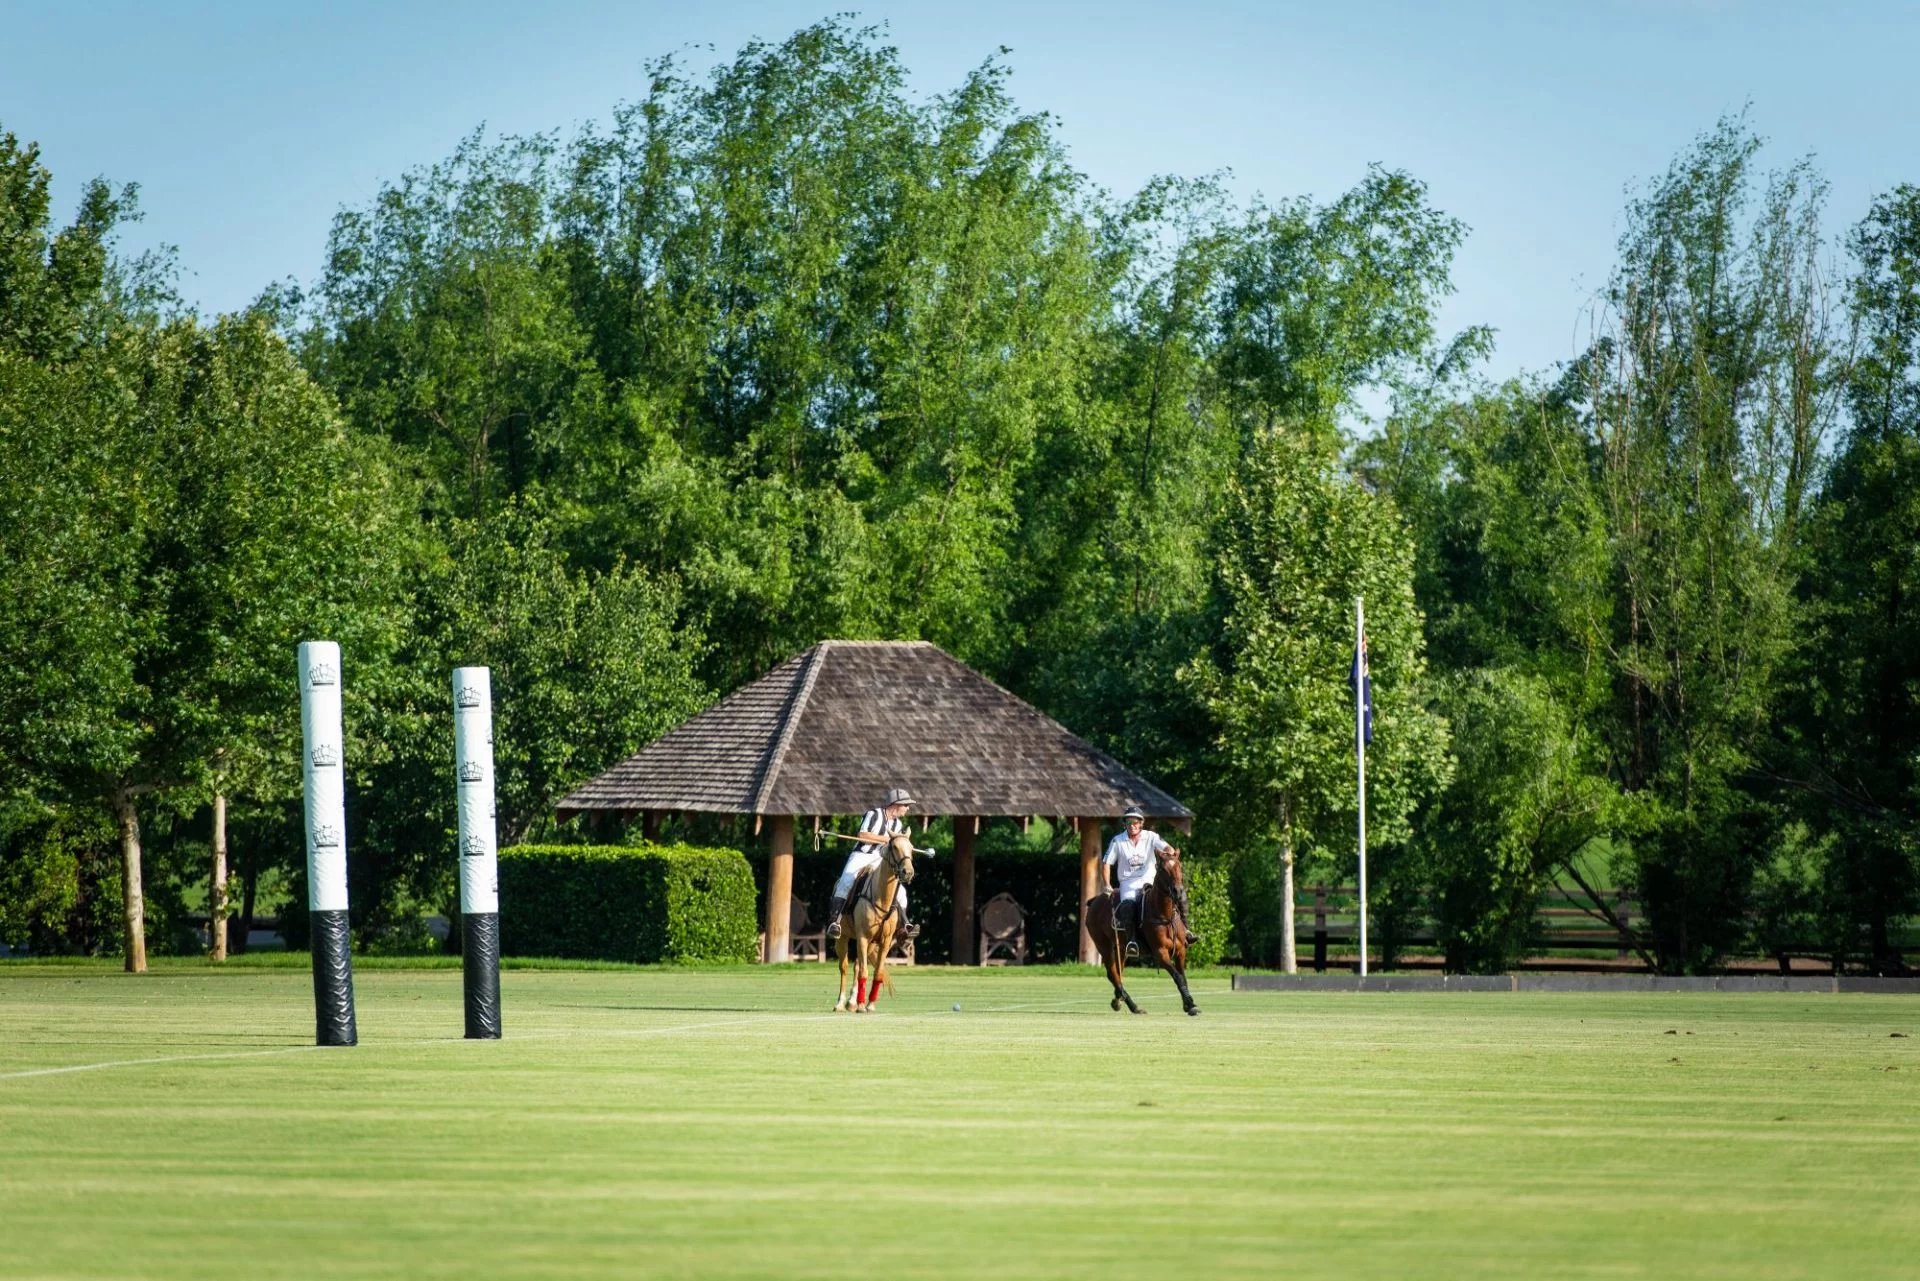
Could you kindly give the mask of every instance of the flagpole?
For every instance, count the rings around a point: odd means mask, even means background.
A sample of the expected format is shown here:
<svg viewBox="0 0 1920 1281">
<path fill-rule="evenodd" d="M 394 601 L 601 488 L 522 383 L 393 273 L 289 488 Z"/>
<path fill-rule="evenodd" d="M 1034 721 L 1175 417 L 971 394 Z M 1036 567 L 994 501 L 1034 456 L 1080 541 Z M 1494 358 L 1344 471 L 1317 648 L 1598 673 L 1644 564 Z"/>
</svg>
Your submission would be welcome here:
<svg viewBox="0 0 1920 1281">
<path fill-rule="evenodd" d="M 1368 973 L 1366 827 L 1365 758 L 1366 736 L 1365 732 L 1367 672 L 1362 663 L 1364 640 L 1364 598 L 1356 597 L 1355 681 L 1358 817 L 1358 892 L 1359 975 L 1364 978 Z"/>
</svg>

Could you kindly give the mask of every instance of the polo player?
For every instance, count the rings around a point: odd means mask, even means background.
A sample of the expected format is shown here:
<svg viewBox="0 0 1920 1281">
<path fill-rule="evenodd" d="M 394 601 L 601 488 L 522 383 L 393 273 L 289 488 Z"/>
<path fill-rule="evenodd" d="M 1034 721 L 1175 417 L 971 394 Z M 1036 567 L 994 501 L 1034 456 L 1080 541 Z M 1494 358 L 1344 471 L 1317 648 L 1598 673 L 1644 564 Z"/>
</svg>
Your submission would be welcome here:
<svg viewBox="0 0 1920 1281">
<path fill-rule="evenodd" d="M 914 801 L 907 789 L 896 787 L 888 791 L 880 805 L 868 810 L 862 818 L 858 844 L 849 856 L 841 874 L 833 888 L 826 933 L 829 938 L 838 939 L 842 933 L 844 912 L 858 875 L 875 869 L 880 864 L 884 848 L 892 837 L 905 833 L 904 816 Z M 898 888 L 896 899 L 900 933 L 908 939 L 917 938 L 921 930 L 907 920 L 907 888 L 903 885 Z"/>
<path fill-rule="evenodd" d="M 1116 931 L 1126 937 L 1126 956 L 1138 956 L 1137 939 L 1141 929 L 1140 911 L 1145 889 L 1155 882 L 1158 855 L 1166 851 L 1179 852 L 1155 832 L 1144 827 L 1145 815 L 1138 807 L 1129 807 L 1124 814 L 1125 830 L 1112 838 L 1101 860 L 1103 888 L 1111 895 L 1115 894 L 1114 878 L 1117 873 L 1119 882 L 1113 917 Z M 1169 887 L 1178 908 L 1189 946 L 1198 939 L 1190 927 L 1190 914 L 1184 885 L 1176 884 Z"/>
</svg>

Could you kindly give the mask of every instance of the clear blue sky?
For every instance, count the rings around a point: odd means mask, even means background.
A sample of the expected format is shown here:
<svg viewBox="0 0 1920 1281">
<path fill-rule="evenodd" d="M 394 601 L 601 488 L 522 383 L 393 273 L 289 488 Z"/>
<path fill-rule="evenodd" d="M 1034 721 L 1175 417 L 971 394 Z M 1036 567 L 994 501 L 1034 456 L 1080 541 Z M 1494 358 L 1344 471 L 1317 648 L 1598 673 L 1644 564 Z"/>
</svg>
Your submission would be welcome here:
<svg viewBox="0 0 1920 1281">
<path fill-rule="evenodd" d="M 1112 193 L 1130 193 L 1152 174 L 1232 170 L 1239 193 L 1330 198 L 1357 181 L 1370 161 L 1407 169 L 1428 183 L 1436 203 L 1472 226 L 1443 321 L 1451 329 L 1482 322 L 1499 330 L 1493 375 L 1541 369 L 1573 354 L 1578 322 L 1611 263 L 1626 187 L 1657 174 L 1692 137 L 1746 104 L 1774 167 L 1811 154 L 1831 183 L 1828 226 L 1837 233 L 1859 218 L 1876 192 L 1920 179 L 1920 4 L 1705 0 L 1473 3 L 1030 2 L 976 0 L 972 3 L 867 3 L 860 15 L 887 23 L 921 94 L 945 90 L 1001 45 L 1010 46 L 1014 93 L 1024 109 L 1052 111 L 1077 166 Z M 0 6 L 0 127 L 41 143 L 64 218 L 86 177 L 139 182 L 146 218 L 124 245 L 177 245 L 183 294 L 207 313 L 242 307 L 273 279 L 315 280 L 334 211 L 366 202 L 384 180 L 443 157 L 479 123 L 498 134 L 572 128 L 642 94 L 644 61 L 679 49 L 704 66 L 755 36 L 776 39 L 831 12 L 827 2 L 427 3 L 10 3 Z"/>
</svg>

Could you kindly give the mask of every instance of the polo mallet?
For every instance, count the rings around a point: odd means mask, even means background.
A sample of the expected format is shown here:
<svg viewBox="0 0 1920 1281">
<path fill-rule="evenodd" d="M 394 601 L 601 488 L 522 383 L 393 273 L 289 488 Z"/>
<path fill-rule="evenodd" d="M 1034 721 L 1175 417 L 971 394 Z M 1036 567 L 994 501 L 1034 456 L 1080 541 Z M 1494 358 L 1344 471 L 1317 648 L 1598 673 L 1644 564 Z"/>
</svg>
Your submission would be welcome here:
<svg viewBox="0 0 1920 1281">
<path fill-rule="evenodd" d="M 825 836 L 844 841 L 858 843 L 866 843 L 857 835 L 848 835 L 828 830 L 815 830 L 815 851 L 819 850 L 821 837 Z M 920 856 L 929 857 L 936 856 L 936 849 L 910 846 L 913 853 Z"/>
</svg>

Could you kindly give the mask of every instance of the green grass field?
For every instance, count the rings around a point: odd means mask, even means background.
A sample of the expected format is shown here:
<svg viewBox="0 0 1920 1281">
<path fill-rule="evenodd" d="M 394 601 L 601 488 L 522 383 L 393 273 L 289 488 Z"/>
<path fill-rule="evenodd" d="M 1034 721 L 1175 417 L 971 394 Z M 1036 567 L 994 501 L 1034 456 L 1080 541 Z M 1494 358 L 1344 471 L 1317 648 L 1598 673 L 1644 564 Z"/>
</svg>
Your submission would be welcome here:
<svg viewBox="0 0 1920 1281">
<path fill-rule="evenodd" d="M 313 1049 L 310 976 L 295 965 L 171 963 L 136 979 L 104 965 L 0 964 L 0 1259 L 6 1278 L 779 1276 L 1452 1277 L 1912 1278 L 1920 1270 L 1920 1005 L 1910 996 L 1231 994 L 1222 975 L 1195 982 L 1204 1016 L 1188 1020 L 1163 975 L 1137 976 L 1147 1017 L 1110 1014 L 1093 970 L 901 971 L 878 1016 L 831 1015 L 828 969 L 511 970 L 502 976 L 506 1041 L 464 1042 L 457 969 L 360 968 L 358 1048 Z"/>
</svg>

